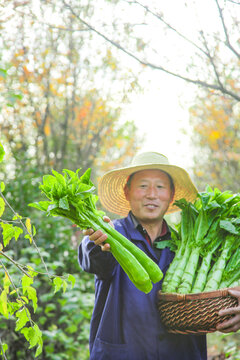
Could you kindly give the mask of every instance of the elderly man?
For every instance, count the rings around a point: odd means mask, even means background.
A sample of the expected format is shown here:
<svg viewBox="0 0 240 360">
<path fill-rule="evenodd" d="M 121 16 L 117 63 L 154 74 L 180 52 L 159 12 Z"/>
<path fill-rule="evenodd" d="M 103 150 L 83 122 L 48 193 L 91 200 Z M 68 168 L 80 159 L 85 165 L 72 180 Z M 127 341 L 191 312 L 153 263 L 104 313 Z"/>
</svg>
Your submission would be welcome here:
<svg viewBox="0 0 240 360">
<path fill-rule="evenodd" d="M 86 271 L 95 274 L 95 305 L 91 321 L 90 338 L 90 360 L 207 360 L 206 337 L 202 336 L 172 334 L 167 332 L 162 323 L 157 306 L 157 294 L 161 287 L 161 282 L 154 284 L 150 294 L 145 294 L 136 288 L 111 254 L 106 234 L 99 230 L 95 232 L 89 229 L 79 248 L 79 261 L 82 268 Z M 170 239 L 170 231 L 163 215 L 177 210 L 172 203 L 176 200 L 185 197 L 187 201 L 193 201 L 196 197 L 197 191 L 186 171 L 179 167 L 169 164 L 167 158 L 161 154 L 149 152 L 136 156 L 129 167 L 111 171 L 103 176 L 99 184 L 99 197 L 104 207 L 115 214 L 127 217 L 113 221 L 114 227 L 143 251 L 154 261 L 158 264 L 164 274 L 175 255 L 167 248 L 160 250 L 153 245 L 164 239 Z M 240 326 L 240 311 L 239 307 L 234 310 L 236 315 L 233 320 L 229 320 L 222 325 L 222 331 L 228 332 L 238 330 Z M 233 295 L 240 298 L 240 294 L 236 291 Z M 111 221 L 107 217 L 106 221 Z"/>
</svg>

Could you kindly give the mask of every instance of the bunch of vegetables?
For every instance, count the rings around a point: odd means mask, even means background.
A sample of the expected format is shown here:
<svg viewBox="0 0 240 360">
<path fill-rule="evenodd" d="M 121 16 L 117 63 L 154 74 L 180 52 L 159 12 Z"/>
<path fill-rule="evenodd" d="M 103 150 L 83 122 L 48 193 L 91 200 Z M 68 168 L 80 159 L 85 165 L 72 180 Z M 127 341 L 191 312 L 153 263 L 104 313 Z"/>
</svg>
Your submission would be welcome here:
<svg viewBox="0 0 240 360">
<path fill-rule="evenodd" d="M 174 203 L 181 209 L 181 222 L 172 229 L 172 239 L 168 245 L 175 253 L 175 257 L 168 270 L 164 279 L 162 287 L 162 292 L 173 293 L 195 293 L 215 290 L 228 287 L 232 287 L 240 285 L 240 194 L 233 194 L 228 191 L 222 192 L 217 188 L 213 189 L 208 185 L 205 192 L 199 193 L 195 202 L 191 203 L 182 198 Z"/>
<path fill-rule="evenodd" d="M 108 235 L 107 242 L 110 244 L 111 252 L 128 276 L 138 289 L 146 293 L 150 292 L 152 288 L 152 282 L 155 283 L 161 280 L 163 275 L 157 264 L 153 261 L 142 251 L 130 241 L 102 219 L 105 213 L 97 209 L 96 204 L 98 198 L 95 194 L 95 185 L 90 181 L 91 169 L 89 168 L 80 178 L 78 174 L 80 170 L 79 168 L 76 172 L 66 169 L 63 170 L 63 175 L 52 169 L 52 175 L 47 175 L 43 176 L 43 183 L 39 185 L 41 190 L 49 200 L 29 204 L 29 205 L 47 213 L 47 215 L 64 217 L 70 220 L 83 230 L 89 228 L 96 230 L 101 229 Z"/>
</svg>

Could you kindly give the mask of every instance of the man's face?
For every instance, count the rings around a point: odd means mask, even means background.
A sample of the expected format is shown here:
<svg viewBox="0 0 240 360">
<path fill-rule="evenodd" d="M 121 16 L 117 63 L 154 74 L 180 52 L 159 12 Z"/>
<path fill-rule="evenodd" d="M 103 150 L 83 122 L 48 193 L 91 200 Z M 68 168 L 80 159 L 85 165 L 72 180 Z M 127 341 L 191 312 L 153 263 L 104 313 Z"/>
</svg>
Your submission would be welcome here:
<svg viewBox="0 0 240 360">
<path fill-rule="evenodd" d="M 133 213 L 140 222 L 145 223 L 152 223 L 157 222 L 162 219 L 168 208 L 170 204 L 173 199 L 173 192 L 170 186 L 170 181 L 167 175 L 163 172 L 159 170 L 144 170 L 135 173 L 132 177 L 130 185 L 125 187 L 125 194 L 126 198 L 129 202 L 131 209 Z"/>
</svg>

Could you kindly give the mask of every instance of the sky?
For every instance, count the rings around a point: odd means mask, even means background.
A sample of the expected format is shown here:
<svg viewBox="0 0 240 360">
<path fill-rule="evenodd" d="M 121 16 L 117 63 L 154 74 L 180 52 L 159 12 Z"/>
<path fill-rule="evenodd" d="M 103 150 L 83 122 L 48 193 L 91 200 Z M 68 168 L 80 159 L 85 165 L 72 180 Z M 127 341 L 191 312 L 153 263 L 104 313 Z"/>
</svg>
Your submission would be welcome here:
<svg viewBox="0 0 240 360">
<path fill-rule="evenodd" d="M 149 87 L 144 89 L 144 94 L 139 94 L 132 97 L 130 105 L 126 106 L 123 113 L 123 117 L 130 117 L 135 123 L 138 129 L 139 134 L 144 136 L 145 140 L 138 152 L 149 151 L 154 151 L 159 152 L 168 157 L 170 163 L 190 169 L 192 162 L 191 139 L 191 128 L 189 124 L 189 114 L 188 109 L 191 103 L 192 97 L 192 91 L 190 94 L 190 86 L 188 90 L 183 81 L 161 73 L 157 71 L 152 71 L 148 78 L 150 82 Z"/>
</svg>

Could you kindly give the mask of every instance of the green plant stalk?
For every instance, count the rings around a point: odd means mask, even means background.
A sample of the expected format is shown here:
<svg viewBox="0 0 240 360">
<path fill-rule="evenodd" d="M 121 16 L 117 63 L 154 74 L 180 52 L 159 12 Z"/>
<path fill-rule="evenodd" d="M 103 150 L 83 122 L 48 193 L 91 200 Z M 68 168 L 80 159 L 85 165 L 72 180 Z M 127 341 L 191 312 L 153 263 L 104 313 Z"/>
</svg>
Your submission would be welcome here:
<svg viewBox="0 0 240 360">
<path fill-rule="evenodd" d="M 114 237 L 110 234 L 107 233 L 108 237 L 108 242 L 110 246 L 112 254 L 123 269 L 126 272 L 130 279 L 138 289 L 147 293 L 151 290 L 152 286 L 149 276 L 147 272 L 132 253 L 125 248 L 118 242 L 116 243 L 117 238 L 120 233 L 115 230 L 114 233 Z M 71 220 L 75 224 L 82 228 L 82 223 L 88 224 L 87 228 L 90 227 L 95 231 L 102 228 L 99 224 L 90 218 L 90 216 L 79 212 L 78 216 L 72 212 L 60 209 L 54 209 L 54 212 L 59 215 L 67 218 Z M 91 216 L 94 217 L 96 215 L 91 213 Z"/>
<path fill-rule="evenodd" d="M 221 281 L 220 288 L 226 288 L 230 286 L 231 284 L 236 282 L 240 280 L 240 247 L 237 247 L 236 249 L 229 260 L 227 264 Z"/>
<path fill-rule="evenodd" d="M 143 284 L 138 283 L 133 277 L 131 273 L 127 267 L 125 263 L 126 262 L 122 262 L 121 264 L 119 263 L 125 273 L 126 273 L 130 280 L 135 286 L 137 288 L 141 291 L 145 292 L 146 294 L 150 292 L 152 290 L 152 286 L 153 287 L 151 282 L 150 279 Z"/>
<path fill-rule="evenodd" d="M 187 246 L 181 259 L 178 263 L 175 271 L 174 276 L 169 282 L 164 282 L 162 289 L 162 291 L 168 293 L 177 292 L 178 287 L 180 283 L 188 261 L 191 251 L 190 247 Z"/>
<path fill-rule="evenodd" d="M 178 264 L 181 260 L 184 254 L 185 248 L 187 244 L 190 230 L 189 227 L 190 218 L 189 220 L 190 211 L 190 207 L 185 205 L 185 201 L 182 208 L 181 220 L 180 237 L 180 245 L 176 251 L 175 256 L 168 269 L 164 278 L 162 286 L 162 292 L 167 286 L 167 285 L 171 280 L 171 279 L 174 275 L 177 268 Z"/>
<path fill-rule="evenodd" d="M 108 234 L 108 241 L 110 245 L 110 250 L 117 261 L 123 269 L 135 286 L 140 290 L 146 293 L 150 292 L 152 288 L 152 284 L 148 275 L 148 274 L 135 257 L 127 250 L 120 244 L 116 244 L 116 239 Z M 138 275 L 141 273 L 141 276 Z"/>
<path fill-rule="evenodd" d="M 179 286 L 176 292 L 184 294 L 192 292 L 195 276 L 196 277 L 200 257 L 205 247 L 208 245 L 212 238 L 212 233 L 214 229 L 215 232 L 218 222 L 214 221 L 217 216 L 219 209 L 208 205 L 208 209 L 207 207 L 206 210 L 202 207 L 199 212 L 194 225 L 193 240 L 190 245 L 192 249 L 191 253 Z M 205 201 L 203 197 L 201 197 L 201 201 Z"/>
<path fill-rule="evenodd" d="M 151 280 L 151 281 L 155 283 L 160 281 L 162 279 L 163 275 L 162 271 L 160 269 L 157 264 L 146 255 L 143 251 L 133 244 L 125 237 L 120 233 L 115 230 L 112 226 L 105 222 L 100 218 L 99 217 L 96 221 L 98 222 L 101 228 L 105 230 L 108 234 L 112 235 L 116 240 L 132 253 L 138 260 L 140 264 L 144 267 L 148 274 Z"/>
<path fill-rule="evenodd" d="M 202 262 L 197 274 L 197 276 L 192 289 L 191 292 L 192 293 L 197 293 L 202 292 L 205 286 L 209 270 L 211 266 L 212 254 L 212 252 L 208 252 L 202 259 Z"/>
<path fill-rule="evenodd" d="M 184 250 L 185 252 L 184 246 L 181 246 L 177 252 L 176 252 L 175 256 L 168 269 L 164 278 L 162 285 L 162 290 L 163 292 L 167 292 L 166 290 L 168 286 L 168 284 L 176 273 L 176 268 L 177 270 L 178 265 L 182 258 L 184 254 Z"/>
<path fill-rule="evenodd" d="M 145 282 L 150 280 L 150 278 L 147 272 L 132 253 L 128 251 L 128 249 L 118 242 L 116 243 L 117 239 L 120 234 L 120 233 L 115 230 L 113 233 L 114 233 L 114 238 L 111 233 L 107 233 L 108 236 L 107 241 L 109 244 L 112 252 L 114 256 L 120 264 L 120 266 L 122 262 L 124 262 L 134 281 L 140 284 L 144 284 Z M 81 214 L 80 216 L 84 218 L 86 219 L 84 220 L 89 221 L 89 223 L 90 227 L 95 231 L 102 228 L 100 227 L 98 223 L 91 219 L 85 214 Z M 141 271 L 132 271 L 134 265 L 135 266 Z M 141 276 L 139 276 L 139 273 L 141 273 Z M 111 228 L 114 230 L 112 227 Z"/>
<path fill-rule="evenodd" d="M 213 270 L 211 271 L 207 280 L 206 287 L 205 285 L 204 291 L 210 291 L 219 289 L 219 288 L 225 267 L 228 259 L 231 253 L 231 248 L 235 239 L 235 236 L 229 235 L 231 236 L 227 236 L 225 243 L 224 241 L 223 249 L 220 255 L 220 256 L 216 262 Z"/>
<path fill-rule="evenodd" d="M 221 231 L 217 231 L 219 223 L 220 222 L 215 222 L 211 228 L 205 240 L 205 244 L 207 245 L 201 253 L 202 262 L 198 270 L 197 274 L 191 293 L 195 293 L 202 292 L 204 289 L 205 285 L 207 281 L 207 277 L 210 269 L 213 256 L 214 252 L 220 247 L 223 238 L 221 234 Z"/>
<path fill-rule="evenodd" d="M 177 290 L 177 293 L 186 294 L 186 293 L 190 293 L 193 285 L 193 282 L 196 271 L 198 265 L 200 254 L 200 249 L 198 246 L 197 248 L 193 248 L 191 254 L 189 258 L 182 277 L 181 282 Z"/>
<path fill-rule="evenodd" d="M 189 243 L 191 242 L 193 229 L 194 219 L 197 215 L 197 210 L 193 209 L 190 202 L 188 203 L 183 199 L 175 202 L 176 205 L 182 209 L 180 233 L 181 243 L 169 268 L 166 273 L 162 286 L 162 292 L 173 292 L 177 291 L 177 288 L 180 282 L 186 265 L 190 254 Z"/>
<path fill-rule="evenodd" d="M 220 289 L 225 288 L 232 286 L 232 284 L 237 283 L 239 283 L 240 281 L 240 270 L 238 270 L 238 272 L 233 275 L 228 279 L 227 280 L 221 281 L 221 283 L 219 287 Z"/>
<path fill-rule="evenodd" d="M 104 221 L 102 219 L 97 213 L 96 215 L 96 210 L 94 206 L 91 202 L 91 197 L 90 202 L 91 210 L 85 209 L 84 214 L 78 207 L 78 205 L 73 203 L 79 211 L 79 216 L 83 216 L 82 217 L 86 223 L 89 219 L 93 219 L 95 223 L 100 227 L 98 228 L 105 230 L 109 238 L 110 234 L 120 244 L 132 254 L 136 257 L 138 261 L 146 271 L 149 276 L 151 281 L 155 283 L 161 281 L 163 274 L 158 265 L 151 259 L 140 249 L 129 240 L 110 225 Z"/>
<path fill-rule="evenodd" d="M 239 279 L 230 283 L 229 284 L 227 287 L 229 288 L 229 287 L 233 288 L 231 287 L 240 287 L 240 280 Z"/>
</svg>

